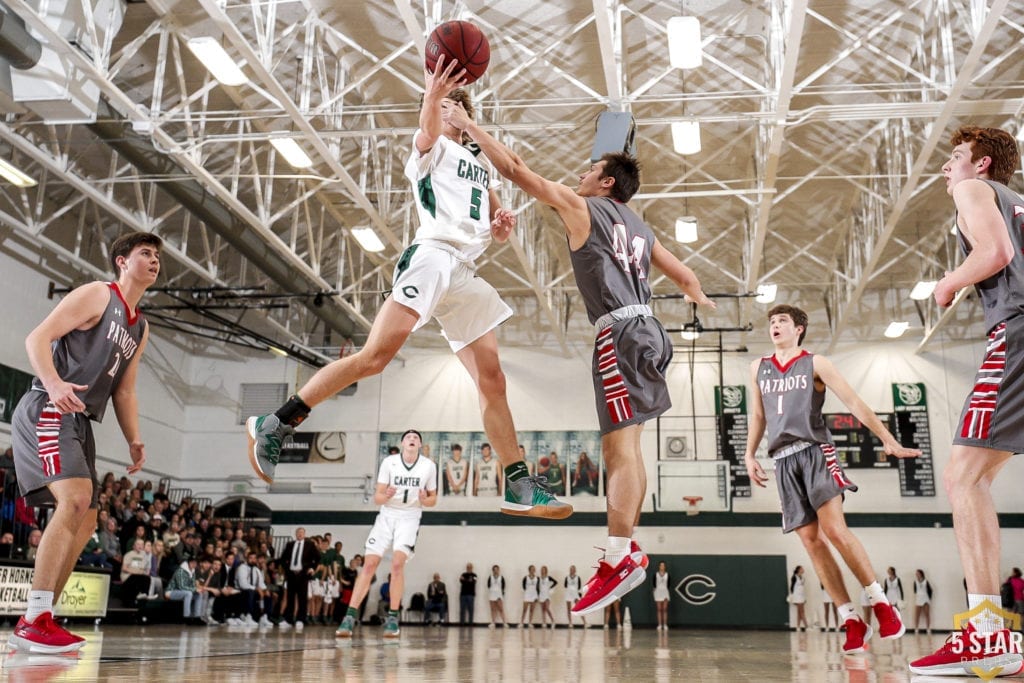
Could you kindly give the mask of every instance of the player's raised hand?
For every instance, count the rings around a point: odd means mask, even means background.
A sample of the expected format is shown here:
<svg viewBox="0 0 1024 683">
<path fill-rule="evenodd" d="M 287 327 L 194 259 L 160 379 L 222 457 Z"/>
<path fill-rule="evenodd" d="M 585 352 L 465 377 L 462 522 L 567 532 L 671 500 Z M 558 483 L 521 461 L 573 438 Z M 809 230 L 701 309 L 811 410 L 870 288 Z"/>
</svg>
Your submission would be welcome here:
<svg viewBox="0 0 1024 683">
<path fill-rule="evenodd" d="M 752 482 L 765 489 L 768 477 L 761 465 L 757 461 L 755 458 L 745 458 L 745 462 L 748 475 Z"/>
<path fill-rule="evenodd" d="M 445 57 L 442 53 L 438 58 L 434 70 L 425 69 L 425 87 L 424 98 L 432 97 L 441 98 L 446 96 L 455 88 L 464 84 L 465 69 L 453 70 L 458 66 L 458 62 L 454 60 L 445 65 Z"/>
</svg>

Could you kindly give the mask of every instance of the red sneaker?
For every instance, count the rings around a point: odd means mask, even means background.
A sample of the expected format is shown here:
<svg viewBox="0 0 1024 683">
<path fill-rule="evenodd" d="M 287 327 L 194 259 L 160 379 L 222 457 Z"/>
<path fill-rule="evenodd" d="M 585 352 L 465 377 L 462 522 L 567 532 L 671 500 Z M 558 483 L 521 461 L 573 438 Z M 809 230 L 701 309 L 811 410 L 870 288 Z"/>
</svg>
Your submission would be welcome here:
<svg viewBox="0 0 1024 683">
<path fill-rule="evenodd" d="M 631 555 L 627 555 L 614 567 L 603 560 L 599 561 L 597 572 L 587 583 L 582 596 L 572 608 L 573 614 L 581 616 L 600 610 L 625 595 L 638 586 L 646 579 L 646 572 L 642 567 L 638 566 Z"/>
<path fill-rule="evenodd" d="M 845 621 L 844 628 L 846 633 L 846 637 L 843 647 L 844 654 L 852 654 L 864 652 L 865 648 L 865 644 L 870 638 L 873 633 L 871 627 L 858 617 L 851 617 Z"/>
<path fill-rule="evenodd" d="M 649 557 L 643 552 L 638 544 L 635 540 L 631 540 L 630 547 L 630 555 L 635 563 L 645 571 L 649 564 Z"/>
<path fill-rule="evenodd" d="M 871 607 L 878 621 L 880 637 L 884 639 L 893 639 L 902 636 L 905 632 L 905 627 L 901 619 L 898 609 L 887 603 L 877 603 Z"/>
<path fill-rule="evenodd" d="M 60 653 L 77 651 L 85 645 L 85 639 L 71 633 L 54 622 L 51 612 L 44 612 L 30 624 L 22 616 L 9 638 L 8 644 L 11 648 L 36 653 Z"/>
<path fill-rule="evenodd" d="M 969 622 L 965 629 L 950 634 L 943 646 L 934 653 L 911 662 L 910 671 L 915 674 L 977 676 L 987 680 L 996 676 L 1011 676 L 1021 672 L 1024 667 L 1024 659 L 1021 654 L 1020 642 L 1012 638 L 1015 634 L 1006 629 L 987 634 L 979 633 Z"/>
</svg>

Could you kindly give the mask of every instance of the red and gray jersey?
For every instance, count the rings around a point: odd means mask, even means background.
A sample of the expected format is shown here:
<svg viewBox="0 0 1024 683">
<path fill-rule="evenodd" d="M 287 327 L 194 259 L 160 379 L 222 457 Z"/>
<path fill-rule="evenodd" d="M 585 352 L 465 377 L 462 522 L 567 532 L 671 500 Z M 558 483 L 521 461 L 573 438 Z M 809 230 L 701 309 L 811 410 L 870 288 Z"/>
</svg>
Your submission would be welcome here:
<svg viewBox="0 0 1024 683">
<path fill-rule="evenodd" d="M 1004 219 L 1013 248 L 1013 258 L 1009 264 L 997 273 L 975 285 L 977 291 L 983 304 L 986 329 L 989 333 L 999 324 L 1024 312 L 1024 198 L 999 182 L 988 180 L 984 180 L 995 191 L 997 205 Z M 958 231 L 958 237 L 961 248 L 966 256 L 972 249 L 963 234 Z"/>
<path fill-rule="evenodd" d="M 578 288 L 583 298 L 590 322 L 593 324 L 608 313 L 628 306 L 647 305 L 651 295 L 648 276 L 655 237 L 653 232 L 636 213 L 623 204 L 609 197 L 587 197 L 592 231 L 586 242 L 578 249 L 570 253 Z"/>
<path fill-rule="evenodd" d="M 768 454 L 774 456 L 787 447 L 802 442 L 809 444 L 826 444 L 832 442 L 832 438 L 826 427 L 822 414 L 825 392 L 816 390 L 814 384 L 813 354 L 803 351 L 785 365 L 780 365 L 775 355 L 763 357 L 758 368 L 757 382 L 762 398 L 768 438 Z"/>
<path fill-rule="evenodd" d="M 88 417 L 101 423 L 109 399 L 117 388 L 124 373 L 138 351 L 147 324 L 137 308 L 132 312 L 116 283 L 109 283 L 110 299 L 102 316 L 95 326 L 86 330 L 74 330 L 52 343 L 53 360 L 58 376 L 66 382 L 89 386 L 85 391 L 76 393 L 85 406 Z M 31 389 L 46 392 L 39 379 L 34 377 Z"/>
</svg>

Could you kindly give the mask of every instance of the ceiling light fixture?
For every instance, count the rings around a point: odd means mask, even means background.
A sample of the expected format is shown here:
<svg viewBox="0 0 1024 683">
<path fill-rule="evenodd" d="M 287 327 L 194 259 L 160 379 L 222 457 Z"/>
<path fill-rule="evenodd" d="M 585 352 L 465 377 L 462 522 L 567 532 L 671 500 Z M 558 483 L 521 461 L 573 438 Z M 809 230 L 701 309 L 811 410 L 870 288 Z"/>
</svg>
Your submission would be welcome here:
<svg viewBox="0 0 1024 683">
<path fill-rule="evenodd" d="M 937 285 L 937 281 L 923 280 L 916 283 L 909 295 L 911 299 L 920 301 L 921 300 L 925 300 L 931 297 Z"/>
<path fill-rule="evenodd" d="M 755 301 L 765 304 L 774 302 L 777 295 L 778 286 L 775 284 L 762 284 L 757 287 Z"/>
<path fill-rule="evenodd" d="M 909 323 L 905 321 L 894 321 L 889 324 L 884 333 L 884 336 L 888 338 L 900 338 L 909 328 Z"/>
<path fill-rule="evenodd" d="M 694 120 L 687 121 L 678 121 L 671 123 L 671 129 L 674 151 L 678 154 L 683 155 L 687 155 L 699 153 L 701 149 L 700 129 L 699 122 Z"/>
<path fill-rule="evenodd" d="M 20 170 L 5 160 L 0 159 L 0 175 L 9 182 L 18 187 L 25 188 L 32 187 L 37 185 L 37 181 Z"/>
<path fill-rule="evenodd" d="M 689 69 L 701 66 L 702 62 L 702 48 L 699 18 L 691 16 L 677 16 L 669 19 L 667 25 L 670 65 L 674 68 Z"/>
<path fill-rule="evenodd" d="M 193 54 L 220 83 L 230 86 L 239 86 L 249 81 L 238 65 L 228 54 L 217 39 L 207 36 L 193 38 L 188 40 L 187 45 Z"/>
<path fill-rule="evenodd" d="M 698 237 L 698 222 L 696 217 L 690 216 L 685 216 L 677 219 L 675 223 L 675 239 L 681 243 L 691 243 L 697 241 Z"/>
<path fill-rule="evenodd" d="M 305 153 L 294 139 L 290 138 L 272 138 L 270 141 L 274 147 L 285 159 L 288 164 L 295 168 L 300 169 L 311 167 L 314 163 L 309 156 Z"/>
<path fill-rule="evenodd" d="M 372 228 L 357 228 L 351 230 L 352 235 L 359 244 L 362 249 L 367 252 L 374 253 L 380 252 L 384 250 L 385 246 L 376 233 Z"/>
</svg>

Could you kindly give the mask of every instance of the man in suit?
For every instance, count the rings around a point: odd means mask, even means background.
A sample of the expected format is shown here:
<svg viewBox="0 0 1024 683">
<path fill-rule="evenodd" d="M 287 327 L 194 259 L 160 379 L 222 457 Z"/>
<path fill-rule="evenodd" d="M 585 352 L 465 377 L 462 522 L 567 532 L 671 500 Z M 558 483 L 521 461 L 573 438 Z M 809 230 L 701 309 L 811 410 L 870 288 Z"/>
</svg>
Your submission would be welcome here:
<svg viewBox="0 0 1024 683">
<path fill-rule="evenodd" d="M 320 554 L 314 542 L 305 540 L 305 529 L 300 527 L 295 530 L 295 539 L 287 544 L 281 558 L 286 574 L 287 596 L 283 612 L 283 620 L 280 625 L 284 629 L 293 625 L 300 630 L 303 626 L 303 619 L 307 612 L 308 590 L 309 581 L 314 572 Z"/>
</svg>

